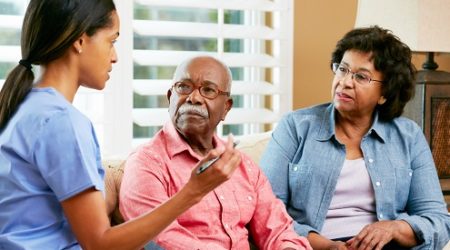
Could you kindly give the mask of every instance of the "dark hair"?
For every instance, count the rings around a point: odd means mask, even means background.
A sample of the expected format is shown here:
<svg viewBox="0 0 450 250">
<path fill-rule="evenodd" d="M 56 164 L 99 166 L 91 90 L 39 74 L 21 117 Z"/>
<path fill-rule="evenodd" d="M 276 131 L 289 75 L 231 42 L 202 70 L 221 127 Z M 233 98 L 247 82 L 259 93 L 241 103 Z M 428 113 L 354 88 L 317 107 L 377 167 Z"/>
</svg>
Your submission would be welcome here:
<svg viewBox="0 0 450 250">
<path fill-rule="evenodd" d="M 112 25 L 111 13 L 116 10 L 113 0 L 31 0 L 27 8 L 23 23 L 21 38 L 22 61 L 11 71 L 6 79 L 3 87 L 0 92 L 0 131 L 4 128 L 21 103 L 32 87 L 34 76 L 31 65 L 44 65 L 52 61 L 61 57 L 73 43 L 85 33 L 89 36 L 94 35 L 97 30 Z"/>
<path fill-rule="evenodd" d="M 401 115 L 406 104 L 414 95 L 415 87 L 415 82 L 414 82 L 416 70 L 411 61 L 411 51 L 407 45 L 403 43 L 390 31 L 377 26 L 373 26 L 366 28 L 356 28 L 347 33 L 337 44 L 333 53 L 330 66 L 334 63 L 340 63 L 345 52 L 349 50 L 354 50 L 367 53 L 372 53 L 372 58 L 375 69 L 383 74 L 384 78 L 382 85 L 382 95 L 386 98 L 386 102 L 382 105 L 377 105 L 378 112 L 380 120 L 389 121 Z"/>
</svg>

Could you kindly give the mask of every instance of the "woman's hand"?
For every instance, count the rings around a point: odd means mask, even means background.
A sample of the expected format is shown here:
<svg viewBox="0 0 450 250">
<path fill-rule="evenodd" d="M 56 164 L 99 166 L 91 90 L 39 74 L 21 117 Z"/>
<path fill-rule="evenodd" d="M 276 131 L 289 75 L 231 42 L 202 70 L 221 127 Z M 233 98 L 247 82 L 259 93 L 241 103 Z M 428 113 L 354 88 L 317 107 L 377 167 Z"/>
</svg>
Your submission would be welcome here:
<svg viewBox="0 0 450 250">
<path fill-rule="evenodd" d="M 216 148 L 210 151 L 205 158 L 200 161 L 191 173 L 191 178 L 185 187 L 191 191 L 194 197 L 197 197 L 199 201 L 208 193 L 224 182 L 230 179 L 234 171 L 239 165 L 241 161 L 241 155 L 238 150 L 234 149 L 233 144 L 233 138 L 230 134 L 225 148 Z M 215 158 L 216 157 L 220 158 L 210 167 L 203 172 L 199 173 L 197 172 L 199 167 L 206 162 Z"/>
<path fill-rule="evenodd" d="M 364 250 L 380 250 L 389 242 L 394 239 L 395 232 L 399 230 L 399 225 L 398 227 L 397 221 L 379 221 L 372 224 L 365 226 L 358 235 L 348 241 L 347 242 L 351 249 Z"/>
</svg>

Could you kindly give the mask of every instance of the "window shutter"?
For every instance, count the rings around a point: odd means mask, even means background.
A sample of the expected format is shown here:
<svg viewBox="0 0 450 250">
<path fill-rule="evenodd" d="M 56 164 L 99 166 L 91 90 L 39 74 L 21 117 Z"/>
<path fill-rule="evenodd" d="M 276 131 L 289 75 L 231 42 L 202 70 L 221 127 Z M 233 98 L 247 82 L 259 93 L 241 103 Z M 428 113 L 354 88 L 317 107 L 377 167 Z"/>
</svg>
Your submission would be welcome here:
<svg viewBox="0 0 450 250">
<path fill-rule="evenodd" d="M 218 126 L 218 135 L 225 135 L 231 132 L 236 135 L 255 133 L 270 130 L 282 114 L 292 109 L 292 32 L 293 18 L 292 14 L 293 2 L 288 0 L 271 1 L 263 0 L 229 1 L 211 0 L 135 0 L 132 24 L 134 40 L 132 53 L 134 65 L 133 92 L 134 96 L 133 115 L 133 145 L 137 145 L 148 140 L 168 119 L 166 93 L 173 83 L 171 79 L 176 65 L 188 57 L 201 54 L 214 56 L 220 59 L 230 67 L 233 73 L 232 94 L 234 104 L 225 121 Z"/>
<path fill-rule="evenodd" d="M 217 130 L 219 135 L 233 134 L 238 135 L 262 132 L 272 129 L 282 114 L 292 109 L 293 45 L 293 0 L 188 0 L 140 0 L 128 1 L 116 0 L 115 2 L 121 21 L 120 37 L 115 47 L 120 61 L 113 66 L 111 77 L 103 91 L 99 91 L 80 88 L 73 104 L 93 121 L 104 157 L 114 155 L 121 157 L 126 156 L 133 148 L 151 138 L 169 118 L 166 94 L 172 83 L 172 75 L 177 64 L 188 57 L 201 54 L 215 56 L 231 67 L 233 76 L 232 93 L 234 104 L 225 121 L 220 124 Z M 0 0 L 0 83 L 1 87 L 9 70 L 16 65 L 20 59 L 20 31 L 24 13 L 29 0 Z"/>
</svg>

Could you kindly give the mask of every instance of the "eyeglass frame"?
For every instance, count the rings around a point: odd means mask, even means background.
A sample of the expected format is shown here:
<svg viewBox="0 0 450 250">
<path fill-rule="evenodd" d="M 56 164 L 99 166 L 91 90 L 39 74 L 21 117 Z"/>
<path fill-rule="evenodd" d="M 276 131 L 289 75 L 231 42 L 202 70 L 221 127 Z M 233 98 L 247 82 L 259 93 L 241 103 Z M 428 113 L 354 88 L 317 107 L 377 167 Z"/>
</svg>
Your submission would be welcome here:
<svg viewBox="0 0 450 250">
<path fill-rule="evenodd" d="M 350 73 L 351 75 L 351 79 L 362 85 L 369 85 L 372 81 L 377 82 L 384 83 L 384 81 L 380 80 L 372 79 L 371 77 L 367 77 L 367 76 L 363 74 L 358 72 L 354 72 L 350 70 L 350 68 L 346 66 L 339 63 L 332 63 L 332 70 L 335 75 L 337 74 L 337 71 L 341 66 L 346 69 L 346 70 L 345 74 L 340 78 L 343 79 Z M 355 80 L 355 75 L 363 75 L 363 76 L 368 78 L 368 82 L 367 84 L 359 82 L 356 78 Z"/>
<path fill-rule="evenodd" d="M 214 97 L 209 97 L 202 94 L 201 88 L 206 87 L 205 83 L 201 84 L 200 86 L 196 86 L 193 82 L 180 80 L 181 81 L 177 81 L 172 85 L 171 89 L 174 89 L 177 94 L 182 95 L 189 95 L 193 93 L 194 91 L 198 89 L 199 90 L 199 94 L 203 97 L 212 100 L 216 98 L 220 95 L 225 95 L 229 97 L 231 93 L 229 92 L 220 90 L 217 84 L 211 82 L 207 82 L 208 86 L 215 86 L 217 90 L 217 95 Z M 193 86 L 192 90 L 190 93 L 186 93 L 188 94 L 178 92 L 177 88 L 175 88 L 178 83 L 190 84 Z"/>
</svg>

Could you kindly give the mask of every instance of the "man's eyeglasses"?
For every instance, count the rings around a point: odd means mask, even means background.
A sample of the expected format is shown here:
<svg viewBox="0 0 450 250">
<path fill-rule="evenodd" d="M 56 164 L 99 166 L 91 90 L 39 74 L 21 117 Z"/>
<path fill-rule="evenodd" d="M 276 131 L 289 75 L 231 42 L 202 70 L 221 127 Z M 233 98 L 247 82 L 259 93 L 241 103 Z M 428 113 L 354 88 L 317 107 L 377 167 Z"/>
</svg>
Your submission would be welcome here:
<svg viewBox="0 0 450 250">
<path fill-rule="evenodd" d="M 214 99 L 219 95 L 223 95 L 230 96 L 230 92 L 227 92 L 219 90 L 218 86 L 212 83 L 207 83 L 200 86 L 195 87 L 194 83 L 187 81 L 179 81 L 181 82 L 176 82 L 172 87 L 178 94 L 183 95 L 190 95 L 194 90 L 199 89 L 199 91 L 200 95 L 206 98 L 210 99 Z"/>
<path fill-rule="evenodd" d="M 382 83 L 384 81 L 372 79 L 371 77 L 363 73 L 357 72 L 352 72 L 347 66 L 337 63 L 333 63 L 332 65 L 332 69 L 334 73 L 337 77 L 341 79 L 346 77 L 349 73 L 351 74 L 351 78 L 361 85 L 367 85 L 374 81 Z"/>
</svg>

